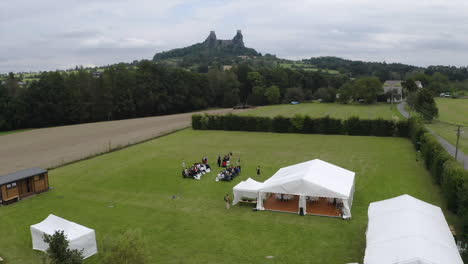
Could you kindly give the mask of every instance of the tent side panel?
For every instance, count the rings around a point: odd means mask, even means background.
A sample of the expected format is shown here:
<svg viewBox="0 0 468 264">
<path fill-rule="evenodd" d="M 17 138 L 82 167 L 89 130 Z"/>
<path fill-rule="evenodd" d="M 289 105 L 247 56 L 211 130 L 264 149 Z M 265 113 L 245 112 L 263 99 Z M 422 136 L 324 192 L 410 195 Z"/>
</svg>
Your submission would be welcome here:
<svg viewBox="0 0 468 264">
<path fill-rule="evenodd" d="M 32 238 L 32 243 L 33 249 L 43 251 L 45 252 L 49 247 L 49 245 L 43 241 L 43 237 L 44 233 L 41 231 L 32 226 L 30 227 Z"/>
<path fill-rule="evenodd" d="M 87 258 L 97 253 L 97 247 L 95 235 L 95 231 L 93 230 L 86 234 L 70 241 L 70 249 L 72 249 L 83 250 L 83 254 L 84 258 Z"/>
</svg>

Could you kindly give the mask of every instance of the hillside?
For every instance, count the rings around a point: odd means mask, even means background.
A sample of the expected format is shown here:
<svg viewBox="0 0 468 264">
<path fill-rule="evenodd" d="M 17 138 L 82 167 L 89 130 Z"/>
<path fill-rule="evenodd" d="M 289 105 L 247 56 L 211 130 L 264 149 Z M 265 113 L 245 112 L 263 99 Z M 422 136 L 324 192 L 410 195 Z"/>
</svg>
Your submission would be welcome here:
<svg viewBox="0 0 468 264">
<path fill-rule="evenodd" d="M 254 49 L 245 47 L 243 40 L 243 35 L 239 29 L 233 39 L 229 40 L 225 40 L 217 39 L 215 32 L 211 31 L 209 35 L 204 42 L 195 44 L 187 47 L 175 49 L 155 54 L 153 58 L 154 62 L 160 62 L 170 64 L 176 64 L 176 66 L 189 67 L 198 64 L 205 64 L 210 65 L 215 62 L 218 62 L 224 64 L 229 64 L 245 56 L 250 57 L 255 57 L 260 54 Z"/>
</svg>

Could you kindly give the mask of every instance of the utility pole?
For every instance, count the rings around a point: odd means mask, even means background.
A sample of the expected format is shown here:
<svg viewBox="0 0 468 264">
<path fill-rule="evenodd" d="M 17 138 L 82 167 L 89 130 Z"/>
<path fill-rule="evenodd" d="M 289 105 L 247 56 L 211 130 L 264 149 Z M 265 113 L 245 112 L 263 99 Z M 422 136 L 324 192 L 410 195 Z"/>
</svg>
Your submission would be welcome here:
<svg viewBox="0 0 468 264">
<path fill-rule="evenodd" d="M 461 130 L 461 125 L 458 125 L 457 128 L 457 134 L 456 149 L 455 156 L 455 160 L 457 160 L 458 151 L 459 141 Z"/>
</svg>

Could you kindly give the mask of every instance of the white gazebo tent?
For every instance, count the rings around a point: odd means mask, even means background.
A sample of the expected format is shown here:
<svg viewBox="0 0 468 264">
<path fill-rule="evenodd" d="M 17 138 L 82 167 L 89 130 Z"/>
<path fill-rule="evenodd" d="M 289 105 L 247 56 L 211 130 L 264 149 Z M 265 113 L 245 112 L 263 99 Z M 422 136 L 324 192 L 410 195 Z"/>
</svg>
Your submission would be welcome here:
<svg viewBox="0 0 468 264">
<path fill-rule="evenodd" d="M 49 245 L 43 241 L 43 234 L 53 235 L 57 231 L 63 231 L 69 241 L 69 248 L 72 249 L 83 250 L 83 255 L 85 259 L 97 253 L 97 247 L 95 235 L 95 231 L 94 230 L 64 219 L 51 214 L 45 219 L 45 220 L 30 227 L 32 236 L 33 249 L 42 251 L 46 251 L 49 247 Z"/>
<path fill-rule="evenodd" d="M 443 214 L 442 210 L 438 207 L 422 201 L 408 195 L 403 195 L 395 198 L 382 201 L 371 203 L 368 210 L 368 215 L 369 219 L 366 237 L 366 247 L 364 260 L 364 264 L 398 264 L 402 263 L 409 264 L 461 264 L 463 263 L 448 225 Z"/>
<path fill-rule="evenodd" d="M 337 166 L 318 159 L 309 161 L 282 168 L 275 173 L 272 177 L 265 181 L 259 191 L 259 196 L 257 200 L 257 210 L 264 210 L 263 201 L 268 193 L 290 194 L 299 196 L 299 208 L 303 208 L 303 212 L 306 212 L 306 197 L 320 197 L 341 199 L 343 203 L 343 210 L 342 214 L 343 218 L 350 218 L 353 199 L 355 180 L 355 173 Z"/>
<path fill-rule="evenodd" d="M 250 178 L 249 178 L 245 181 L 241 181 L 240 183 L 233 187 L 233 191 L 234 195 L 233 205 L 237 204 L 244 197 L 253 199 L 257 199 L 259 190 L 263 184 L 263 183 L 258 182 Z"/>
</svg>

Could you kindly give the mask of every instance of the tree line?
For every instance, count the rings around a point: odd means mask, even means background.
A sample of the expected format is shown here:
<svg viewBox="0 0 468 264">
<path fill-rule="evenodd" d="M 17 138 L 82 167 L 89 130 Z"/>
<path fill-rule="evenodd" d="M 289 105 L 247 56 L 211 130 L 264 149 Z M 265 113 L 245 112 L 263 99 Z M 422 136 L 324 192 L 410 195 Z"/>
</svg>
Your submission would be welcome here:
<svg viewBox="0 0 468 264">
<path fill-rule="evenodd" d="M 207 73 L 192 72 L 185 69 L 166 67 L 150 61 L 141 61 L 134 68 L 124 64 L 119 64 L 108 67 L 101 73 L 85 69 L 69 72 L 41 72 L 38 79 L 25 86 L 19 85 L 20 79 L 12 73 L 0 84 L 0 130 L 9 130 L 27 128 L 33 128 L 142 117 L 188 112 L 213 107 L 231 107 L 241 103 L 258 105 L 310 98 L 319 88 L 326 87 L 337 89 L 350 79 L 341 75 L 334 75 L 279 68 L 254 68 L 246 64 L 237 65 L 227 72 L 218 67 L 211 67 Z"/>
</svg>

